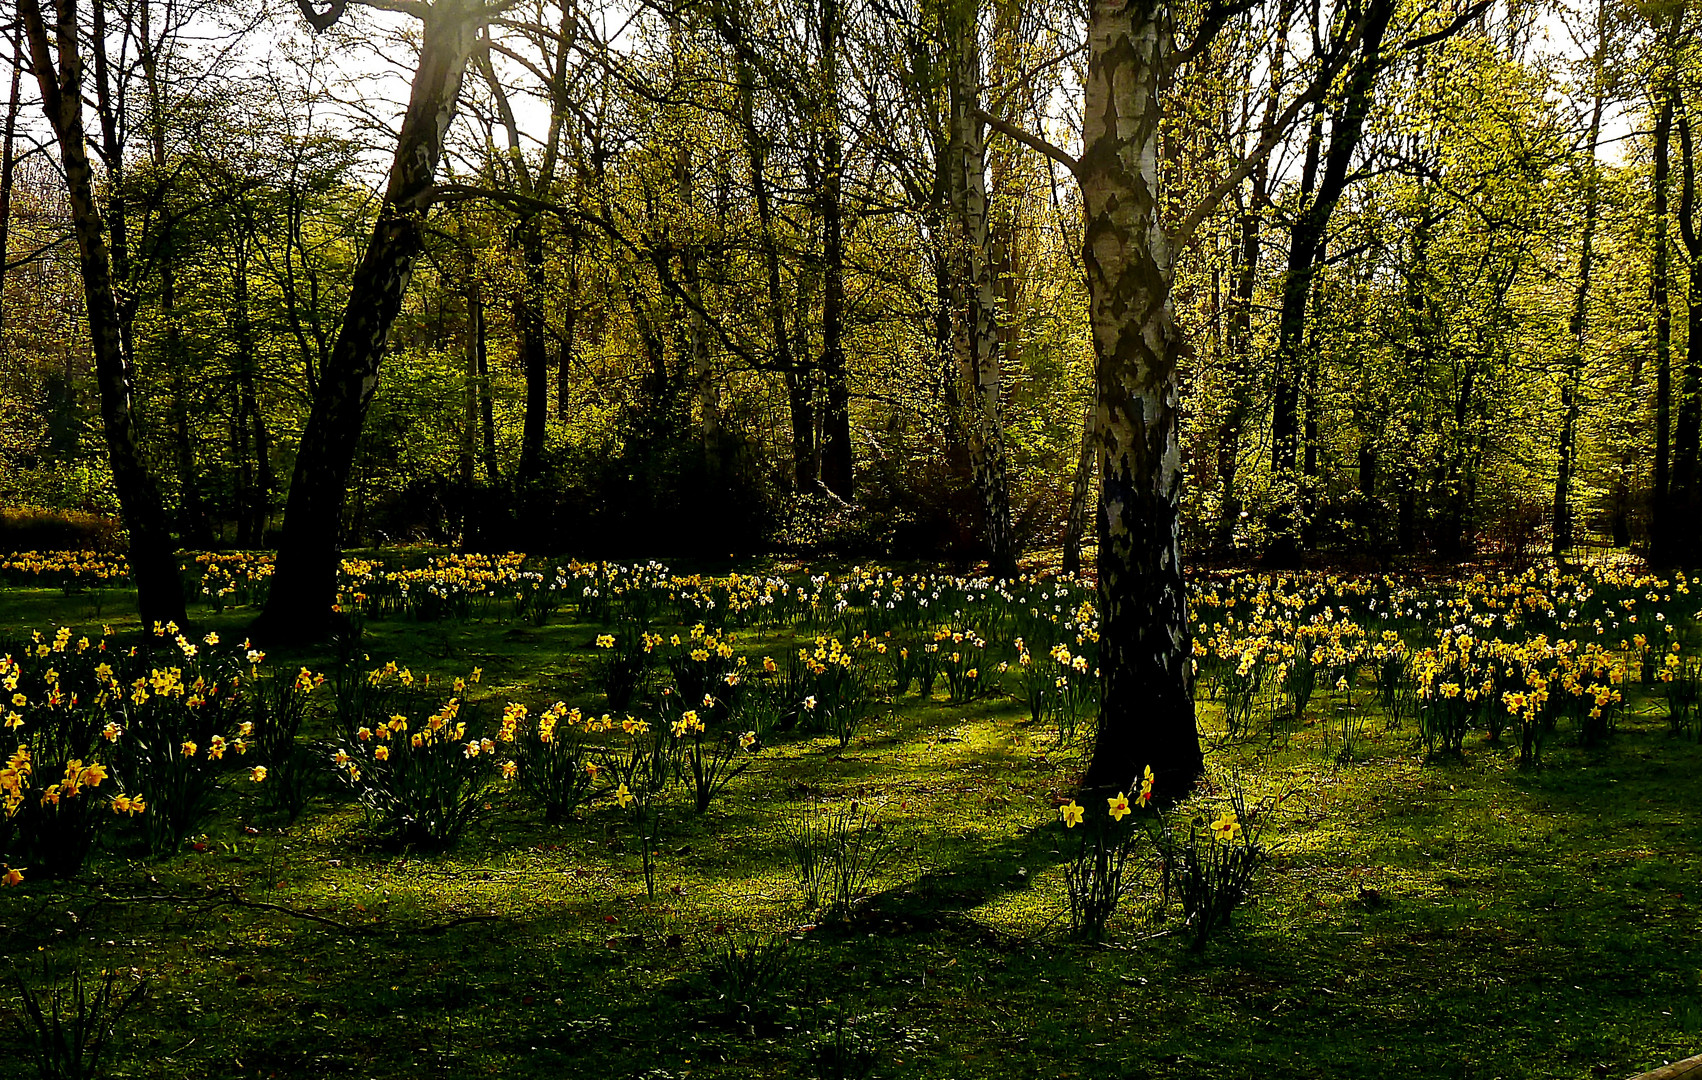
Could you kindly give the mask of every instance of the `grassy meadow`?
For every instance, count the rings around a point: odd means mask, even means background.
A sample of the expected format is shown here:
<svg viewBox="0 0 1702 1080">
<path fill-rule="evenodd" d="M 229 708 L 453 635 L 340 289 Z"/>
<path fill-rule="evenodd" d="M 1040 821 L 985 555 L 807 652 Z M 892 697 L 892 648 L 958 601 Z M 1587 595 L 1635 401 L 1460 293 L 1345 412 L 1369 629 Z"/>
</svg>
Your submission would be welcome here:
<svg viewBox="0 0 1702 1080">
<path fill-rule="evenodd" d="M 293 817 L 233 753 L 216 767 L 204 811 L 168 851 L 140 823 L 166 803 L 106 819 L 77 873 L 0 888 L 0 1051 L 28 1076 L 36 1028 L 25 1009 L 71 976 L 116 972 L 115 996 L 146 987 L 118 1016 L 98 1068 L 111 1077 L 1082 1077 L 1337 1077 L 1584 1078 L 1624 1076 L 1702 1051 L 1702 747 L 1680 685 L 1698 640 L 1687 588 L 1618 573 L 1367 584 L 1320 578 L 1214 578 L 1194 598 L 1202 663 L 1198 699 L 1211 779 L 1194 801 L 1169 811 L 1177 822 L 1212 818 L 1236 795 L 1266 857 L 1230 922 L 1196 951 L 1150 845 L 1135 844 L 1124 895 L 1102 939 L 1072 932 L 1066 869 L 1086 833 L 1059 820 L 1090 747 L 1086 718 L 1070 738 L 1057 694 L 1031 709 L 1014 640 L 1024 630 L 1032 667 L 1092 652 L 1081 587 L 1045 584 L 1003 602 L 988 583 L 880 577 L 848 568 L 763 567 L 746 591 L 654 573 L 610 604 L 592 604 L 571 571 L 530 581 L 559 600 L 514 602 L 515 577 L 483 581 L 421 564 L 409 592 L 444 585 L 436 601 L 406 599 L 377 557 L 346 569 L 353 631 L 338 646 L 244 663 L 250 684 L 332 673 L 303 694 L 301 808 Z M 653 827 L 617 794 L 607 767 L 560 822 L 499 771 L 476 783 L 468 828 L 441 853 L 385 835 L 331 754 L 354 744 L 336 697 L 391 660 L 443 694 L 462 678 L 460 720 L 474 736 L 498 730 L 509 702 L 527 706 L 523 728 L 556 700 L 600 716 L 612 635 L 642 624 L 662 652 L 691 647 L 694 610 L 750 681 L 827 641 L 923 649 L 941 626 L 984 638 L 979 684 L 893 685 L 891 653 L 857 648 L 869 698 L 845 737 L 812 727 L 796 702 L 770 722 L 702 814 L 677 785 L 654 796 Z M 118 653 L 165 643 L 137 625 L 121 572 L 104 581 L 16 569 L 0 592 L 0 635 L 24 665 L 26 697 L 60 626 Z M 1543 670 L 1559 700 L 1576 650 L 1531 654 L 1533 640 L 1600 643 L 1598 681 L 1579 679 L 1580 708 L 1545 706 L 1522 717 L 1506 659 L 1478 653 L 1500 683 L 1453 748 L 1432 729 L 1448 704 L 1445 633 L 1456 624 L 1521 648 L 1520 672 Z M 799 847 L 855 804 L 868 875 L 838 914 L 805 902 Z M 195 603 L 195 639 L 234 649 L 254 613 L 243 590 Z M 669 718 L 670 669 L 655 660 L 620 716 Z M 1635 646 L 1620 598 L 1651 596 L 1638 609 L 1654 645 Z M 620 727 L 586 735 L 586 761 L 622 737 Z M 932 591 L 945 597 L 910 614 L 886 605 Z M 1593 727 L 1585 707 L 1598 686 L 1615 697 Z M 1378 672 L 1398 667 L 1410 686 L 1381 688 Z M 1294 654 L 1318 657 L 1302 687 Z M 1061 600 L 1045 619 L 1034 589 Z M 1404 658 L 1385 670 L 1379 644 Z"/>
</svg>

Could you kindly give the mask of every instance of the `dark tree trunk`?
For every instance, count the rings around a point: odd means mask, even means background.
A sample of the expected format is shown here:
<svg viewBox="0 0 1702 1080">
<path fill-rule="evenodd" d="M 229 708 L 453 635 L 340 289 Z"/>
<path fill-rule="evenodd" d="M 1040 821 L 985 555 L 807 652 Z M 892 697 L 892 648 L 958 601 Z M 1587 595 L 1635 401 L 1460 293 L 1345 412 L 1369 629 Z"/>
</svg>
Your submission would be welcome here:
<svg viewBox="0 0 1702 1080">
<path fill-rule="evenodd" d="M 480 24 L 489 15 L 479 0 L 438 0 L 423 14 L 423 35 L 418 66 L 385 196 L 371 237 L 355 272 L 337 341 L 320 377 L 295 464 L 276 570 L 266 609 L 256 628 L 272 641 L 312 640 L 326 633 L 336 592 L 344 504 L 352 465 L 392 324 L 399 311 L 418 255 L 434 176 Z"/>
<path fill-rule="evenodd" d="M 1095 403 L 1091 398 L 1084 411 L 1076 465 L 1072 478 L 1071 495 L 1064 538 L 1061 569 L 1064 574 L 1079 574 L 1081 569 L 1082 541 L 1086 531 L 1090 494 L 1099 444 L 1095 424 L 1098 413 Z"/>
<path fill-rule="evenodd" d="M 1671 314 L 1669 273 L 1668 226 L 1671 134 L 1677 91 L 1674 58 L 1668 57 L 1653 133 L 1653 207 L 1654 215 L 1652 271 L 1656 381 L 1655 422 L 1655 455 L 1650 506 L 1650 564 L 1667 570 L 1675 566 L 1668 506 L 1670 483 L 1671 388 Z M 1676 11 L 1671 17 L 1675 28 L 1681 13 Z"/>
<path fill-rule="evenodd" d="M 1701 565 L 1702 541 L 1697 532 L 1702 525 L 1702 477 L 1699 473 L 1699 455 L 1702 451 L 1702 231 L 1698 227 L 1694 147 L 1687 107 L 1678 116 L 1681 159 L 1681 198 L 1678 218 L 1680 233 L 1688 258 L 1687 319 L 1686 351 L 1679 393 L 1674 437 L 1671 488 L 1668 503 L 1672 540 L 1670 551 L 1675 564 L 1688 568 Z"/>
<path fill-rule="evenodd" d="M 54 25 L 51 35 L 37 0 L 19 0 L 16 11 L 24 30 L 45 113 L 57 141 L 77 244 L 105 437 L 115 487 L 130 540 L 129 557 L 143 623 L 187 622 L 180 574 L 167 518 L 158 489 L 141 458 L 131 404 L 131 359 L 122 340 L 107 228 L 97 202 L 83 119 L 83 70 L 76 0 L 57 0 Z M 95 49 L 104 48 L 104 38 L 94 37 Z"/>
<path fill-rule="evenodd" d="M 6 271 L 8 257 L 11 220 L 11 199 L 16 160 L 14 154 L 17 120 L 21 106 L 21 79 L 23 71 L 23 24 L 21 18 L 13 26 L 10 88 L 3 132 L 0 142 L 0 326 L 4 325 L 3 319 Z"/>
<path fill-rule="evenodd" d="M 576 352 L 579 327 L 580 277 L 581 238 L 574 234 L 570 239 L 568 262 L 569 275 L 567 289 L 568 294 L 562 308 L 563 330 L 557 366 L 556 412 L 557 420 L 566 423 L 570 414 L 572 368 Z"/>
<path fill-rule="evenodd" d="M 1191 641 L 1182 564 L 1179 505 L 1183 475 L 1179 434 L 1179 338 L 1170 303 L 1174 256 L 1159 216 L 1161 86 L 1176 46 L 1168 5 L 1149 1 L 1130 4 L 1095 3 L 1090 9 L 1083 155 L 1077 167 L 1086 216 L 1085 254 L 1094 345 L 1101 494 L 1098 518 L 1102 704 L 1092 761 L 1082 784 L 1092 790 L 1129 789 L 1146 766 L 1154 768 L 1161 798 L 1184 795 L 1203 771 L 1203 758 L 1195 725 Z"/>
<path fill-rule="evenodd" d="M 259 407 L 257 388 L 258 359 L 256 335 L 251 311 L 247 260 L 250 247 L 247 237 L 240 238 L 233 254 L 233 294 L 232 329 L 236 347 L 235 380 L 236 407 L 234 411 L 232 440 L 239 471 L 239 490 L 236 506 L 238 546 L 248 548 L 262 546 L 274 479 L 269 458 L 269 439 Z M 251 460 L 249 442 L 251 434 L 253 440 Z"/>
<path fill-rule="evenodd" d="M 514 227 L 515 239 L 522 265 L 522 282 L 514 304 L 526 390 L 523 415 L 521 447 L 516 469 L 516 480 L 523 502 L 530 506 L 534 494 L 530 489 L 540 479 L 548 415 L 548 398 L 551 367 L 543 308 L 545 293 L 544 269 L 545 253 L 540 220 L 532 217 L 523 219 Z"/>
<path fill-rule="evenodd" d="M 1594 257 L 1593 240 L 1599 217 L 1599 169 L 1596 157 L 1605 103 L 1605 68 L 1608 37 L 1606 1 L 1599 2 L 1596 23 L 1597 39 L 1592 68 L 1593 103 L 1584 152 L 1586 160 L 1584 223 L 1581 231 L 1578 273 L 1568 331 L 1568 351 L 1561 389 L 1561 425 L 1551 520 L 1553 557 L 1563 565 L 1575 542 L 1574 521 L 1571 508 L 1571 487 L 1576 465 L 1577 430 L 1580 407 L 1579 397 L 1586 357 L 1588 309 Z"/>
<path fill-rule="evenodd" d="M 478 325 L 482 316 L 474 253 L 467 231 L 465 215 L 458 215 L 456 236 L 460 257 L 460 285 L 463 296 L 464 316 L 461 335 L 462 355 L 462 379 L 461 424 L 458 451 L 458 483 L 461 499 L 461 544 L 466 548 L 476 534 L 478 513 L 474 492 L 480 419 L 481 373 Z"/>
<path fill-rule="evenodd" d="M 791 439 L 792 482 L 796 491 L 811 490 L 818 480 L 811 372 L 792 348 L 792 340 L 786 317 L 786 296 L 783 286 L 774 215 L 767 176 L 768 144 L 755 125 L 754 103 L 755 91 L 753 71 L 741 55 L 737 63 L 740 119 L 750 166 L 753 200 L 757 214 L 760 243 L 767 283 L 767 308 L 775 366 L 781 373 L 786 387 Z"/>
<path fill-rule="evenodd" d="M 706 476 L 713 487 L 722 478 L 720 397 L 711 356 L 709 327 L 705 315 L 702 263 L 702 238 L 694 228 L 679 249 L 681 287 L 689 301 L 685 315 L 684 351 L 689 359 L 686 365 L 697 402 L 699 443 Z M 688 219 L 697 219 L 694 209 L 697 199 L 695 167 L 690 144 L 680 146 L 676 152 L 676 179 L 678 196 Z"/>
<path fill-rule="evenodd" d="M 493 397 L 488 354 L 488 326 L 482 296 L 475 279 L 471 315 L 472 357 L 476 373 L 476 388 L 481 438 L 481 453 L 486 485 L 493 489 L 500 487 L 503 482 L 497 447 Z"/>
<path fill-rule="evenodd" d="M 1296 474 L 1301 437 L 1301 402 L 1306 366 L 1301 360 L 1310 297 L 1330 218 L 1350 179 L 1349 169 L 1363 135 L 1365 121 L 1370 112 L 1376 80 L 1384 65 L 1380 46 L 1396 7 L 1394 0 L 1370 0 L 1358 57 L 1347 76 L 1344 97 L 1330 125 L 1329 148 L 1323 155 L 1316 191 L 1303 179 L 1303 206 L 1291 227 L 1288 268 L 1284 280 L 1275 364 L 1275 386 L 1272 428 L 1272 460 L 1274 479 L 1280 490 L 1279 505 L 1266 558 L 1275 564 L 1291 564 L 1298 555 L 1300 507 L 1294 503 L 1300 481 Z M 1305 171 L 1309 179 L 1319 166 L 1319 132 L 1316 126 L 1308 146 Z"/>
<path fill-rule="evenodd" d="M 822 164 L 819 212 L 823 228 L 823 314 L 821 367 L 825 389 L 821 475 L 824 487 L 846 502 L 854 499 L 854 461 L 849 412 L 849 390 L 844 343 L 846 304 L 844 265 L 843 149 L 840 122 L 838 73 L 841 21 L 840 0 L 820 0 L 819 26 L 820 66 L 823 94 L 821 128 Z"/>
<path fill-rule="evenodd" d="M 1220 489 L 1219 516 L 1213 534 L 1212 547 L 1222 554 L 1234 550 L 1236 528 L 1244 507 L 1237 484 L 1242 439 L 1252 404 L 1253 352 L 1251 320 L 1261 248 L 1259 206 L 1265 196 L 1267 169 L 1261 166 L 1254 174 L 1251 195 L 1241 214 L 1238 252 L 1227 337 L 1228 370 L 1226 374 L 1227 405 L 1219 427 L 1216 465 Z"/>
<path fill-rule="evenodd" d="M 1220 489 L 1219 517 L 1212 534 L 1212 548 L 1225 555 L 1235 548 L 1235 531 L 1245 507 L 1237 484 L 1242 444 L 1252 407 L 1255 362 L 1252 317 L 1262 248 L 1261 241 L 1262 210 L 1268 201 L 1269 159 L 1260 159 L 1251 176 L 1250 189 L 1240 209 L 1233 287 L 1227 336 L 1226 408 L 1219 427 L 1216 465 Z M 1264 104 L 1264 124 L 1272 124 L 1280 106 L 1280 89 L 1287 58 L 1286 40 L 1274 42 L 1269 89 Z M 1288 26 L 1293 16 L 1293 0 L 1281 0 L 1276 25 Z"/>
</svg>

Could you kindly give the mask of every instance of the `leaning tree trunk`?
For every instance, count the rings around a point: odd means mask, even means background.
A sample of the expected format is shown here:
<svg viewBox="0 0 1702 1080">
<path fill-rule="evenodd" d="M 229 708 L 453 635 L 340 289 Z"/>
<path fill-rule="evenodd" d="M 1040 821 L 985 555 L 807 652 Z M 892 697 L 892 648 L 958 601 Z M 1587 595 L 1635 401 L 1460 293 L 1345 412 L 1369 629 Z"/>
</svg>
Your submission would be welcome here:
<svg viewBox="0 0 1702 1080">
<path fill-rule="evenodd" d="M 1179 526 L 1181 484 L 1179 340 L 1170 301 L 1174 256 L 1159 216 L 1160 88 L 1176 42 L 1168 6 L 1160 0 L 1099 1 L 1090 10 L 1083 152 L 1078 169 L 1086 218 L 1085 252 L 1093 340 L 1102 490 L 1098 517 L 1100 622 L 1101 718 L 1085 788 L 1126 789 L 1150 765 L 1166 798 L 1184 794 L 1204 769 L 1195 721 L 1190 641 Z"/>
<path fill-rule="evenodd" d="M 131 360 L 122 343 L 106 228 L 98 206 L 83 117 L 83 76 L 77 0 L 58 0 L 51 40 L 38 0 L 19 0 L 16 13 L 23 25 L 46 116 L 58 145 L 77 244 L 105 437 L 115 486 L 129 539 L 129 558 L 143 624 L 187 621 L 180 574 L 165 510 L 157 486 L 142 460 L 131 405 Z M 104 42 L 96 37 L 93 47 L 104 48 Z"/>
<path fill-rule="evenodd" d="M 335 346 L 322 372 L 302 438 L 290 488 L 276 571 L 266 609 L 256 627 L 273 640 L 306 640 L 322 636 L 328 628 L 336 591 L 343 512 L 350 473 L 392 323 L 399 312 L 422 241 L 434 176 L 480 23 L 490 16 L 479 0 L 440 0 L 425 11 L 419 62 L 386 191 L 371 238 L 353 276 L 349 297 Z"/>
<path fill-rule="evenodd" d="M 998 299 L 994 263 L 990 252 L 985 144 L 978 114 L 981 65 L 973 5 L 963 16 L 954 51 L 954 74 L 951 90 L 951 188 L 957 221 L 955 290 L 959 295 L 960 324 L 954 339 L 960 378 L 967 392 L 964 428 L 974 484 L 981 507 L 990 574 L 1012 578 L 1016 570 L 1001 403 L 1000 336 L 996 318 Z"/>
</svg>

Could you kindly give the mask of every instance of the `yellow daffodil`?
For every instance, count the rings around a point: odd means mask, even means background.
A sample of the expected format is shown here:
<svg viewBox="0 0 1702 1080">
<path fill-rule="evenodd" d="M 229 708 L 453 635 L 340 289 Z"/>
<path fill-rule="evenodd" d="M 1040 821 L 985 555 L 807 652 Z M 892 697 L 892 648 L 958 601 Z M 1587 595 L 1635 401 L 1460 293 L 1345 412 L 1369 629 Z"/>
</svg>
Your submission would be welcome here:
<svg viewBox="0 0 1702 1080">
<path fill-rule="evenodd" d="M 1060 807 L 1060 813 L 1063 821 L 1067 828 L 1072 828 L 1081 823 L 1085 813 L 1084 808 L 1073 800 Z"/>
<path fill-rule="evenodd" d="M 1233 810 L 1225 810 L 1220 816 L 1211 823 L 1210 828 L 1214 837 L 1231 840 L 1241 831 L 1241 824 Z"/>
</svg>

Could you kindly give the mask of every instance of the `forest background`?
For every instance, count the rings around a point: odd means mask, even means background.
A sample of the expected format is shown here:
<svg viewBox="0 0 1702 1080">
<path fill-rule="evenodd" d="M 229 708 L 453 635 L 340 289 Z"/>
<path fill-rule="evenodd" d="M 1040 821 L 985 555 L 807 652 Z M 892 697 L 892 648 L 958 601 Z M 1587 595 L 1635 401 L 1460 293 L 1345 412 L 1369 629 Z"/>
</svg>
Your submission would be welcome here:
<svg viewBox="0 0 1702 1080">
<path fill-rule="evenodd" d="M 1051 150 L 1081 146 L 1086 22 L 1075 6 L 1019 0 L 558 5 L 525 0 L 482 27 L 445 147 L 422 251 L 386 349 L 347 487 L 346 540 L 636 556 L 788 549 L 957 560 L 1059 547 L 1076 567 L 1097 484 L 1081 192 Z M 1696 19 L 1682 8 L 1602 4 L 1390 5 L 1380 49 L 1358 52 L 1178 248 L 1172 299 L 1182 338 L 1182 538 L 1189 556 L 1291 562 L 1304 550 L 1365 561 L 1637 545 L 1668 566 L 1687 560 L 1683 539 L 1696 484 L 1699 364 L 1687 344 L 1702 315 L 1691 130 Z M 137 442 L 182 545 L 257 547 L 275 541 L 302 432 L 374 220 L 421 31 L 406 2 L 358 5 L 317 36 L 297 9 L 203 0 L 123 0 L 82 11 L 90 127 Z M 12 21 L 0 218 L 0 505 L 109 514 L 117 512 L 62 168 L 41 117 L 20 22 Z M 1292 3 L 1280 12 L 1240 8 L 1180 76 L 1162 133 L 1165 196 L 1179 202 L 1251 154 L 1273 111 L 1290 104 L 1310 49 L 1269 29 L 1296 23 Z M 35 547 L 21 531 L 44 516 L 12 513 L 13 547 Z M 965 199 L 984 197 L 980 228 L 963 228 Z"/>
</svg>

